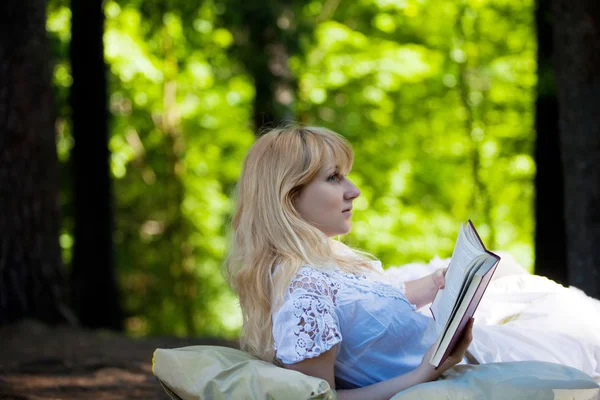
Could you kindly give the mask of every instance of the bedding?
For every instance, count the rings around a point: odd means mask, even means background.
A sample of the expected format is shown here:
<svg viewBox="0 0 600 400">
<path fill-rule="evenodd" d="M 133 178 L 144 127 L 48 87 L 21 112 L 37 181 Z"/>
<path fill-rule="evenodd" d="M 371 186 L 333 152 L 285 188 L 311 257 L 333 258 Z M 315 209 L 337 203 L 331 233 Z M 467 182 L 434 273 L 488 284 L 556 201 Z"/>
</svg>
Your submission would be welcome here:
<svg viewBox="0 0 600 400">
<path fill-rule="evenodd" d="M 177 349 L 156 349 L 153 360 L 153 371 L 171 398 L 175 400 L 268 399 L 319 399 L 336 400 L 336 393 L 326 381 L 289 370 L 258 360 L 239 350 L 215 346 L 191 346 Z M 444 399 L 588 399 L 600 399 L 600 387 L 591 377 L 576 369 L 561 365 L 536 361 L 497 363 L 482 365 L 459 365 L 447 371 L 439 380 L 414 386 L 395 395 L 391 400 Z"/>
<path fill-rule="evenodd" d="M 552 362 L 577 368 L 600 382 L 600 301 L 585 295 L 582 291 L 574 287 L 565 287 L 541 276 L 533 275 L 520 266 L 510 254 L 503 252 L 497 252 L 502 259 L 474 316 L 473 341 L 469 349 L 470 354 L 481 364 L 487 363 L 532 360 Z M 436 258 L 427 263 L 420 264 L 415 263 L 400 267 L 390 267 L 385 272 L 391 279 L 405 281 L 419 278 L 448 265 L 449 259 Z M 428 305 L 417 311 L 425 315 L 431 316 Z"/>
</svg>

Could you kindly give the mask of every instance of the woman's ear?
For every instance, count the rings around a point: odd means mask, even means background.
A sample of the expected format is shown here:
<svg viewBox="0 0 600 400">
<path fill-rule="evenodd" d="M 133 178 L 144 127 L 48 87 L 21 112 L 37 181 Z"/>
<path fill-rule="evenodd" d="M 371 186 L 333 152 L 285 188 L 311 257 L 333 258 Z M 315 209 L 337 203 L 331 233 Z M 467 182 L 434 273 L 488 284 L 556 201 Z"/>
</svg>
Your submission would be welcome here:
<svg viewBox="0 0 600 400">
<path fill-rule="evenodd" d="M 290 191 L 289 196 L 290 205 L 293 207 L 293 211 L 296 211 L 297 213 L 296 205 L 297 207 L 297 199 L 298 199 L 302 189 L 301 187 L 296 187 Z"/>
</svg>

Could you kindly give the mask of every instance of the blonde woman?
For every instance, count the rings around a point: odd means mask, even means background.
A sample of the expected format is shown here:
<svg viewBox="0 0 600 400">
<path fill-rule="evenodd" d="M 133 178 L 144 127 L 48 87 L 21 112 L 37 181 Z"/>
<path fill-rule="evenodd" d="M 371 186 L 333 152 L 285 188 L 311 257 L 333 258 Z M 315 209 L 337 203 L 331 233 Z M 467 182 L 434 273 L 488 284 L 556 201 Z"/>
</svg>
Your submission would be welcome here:
<svg viewBox="0 0 600 400">
<path fill-rule="evenodd" d="M 241 343 L 243 349 L 269 362 L 277 361 L 285 367 L 327 380 L 334 389 L 336 380 L 352 390 L 338 390 L 338 398 L 385 399 L 410 386 L 435 379 L 446 370 L 462 360 L 471 339 L 471 324 L 453 355 L 437 371 L 429 365 L 426 353 L 437 337 L 428 328 L 430 319 L 413 311 L 415 307 L 431 302 L 436 291 L 444 285 L 444 270 L 407 284 L 386 282 L 379 263 L 331 238 L 350 232 L 353 201 L 360 195 L 360 190 L 346 177 L 353 163 L 353 152 L 347 141 L 338 134 L 324 128 L 299 127 L 272 130 L 260 137 L 247 155 L 238 189 L 238 205 L 234 219 L 234 240 L 227 264 L 230 282 L 239 295 L 244 321 Z"/>
<path fill-rule="evenodd" d="M 466 359 L 467 347 L 473 359 L 480 363 L 504 361 L 537 360 L 570 365 L 596 377 L 600 376 L 600 307 L 593 299 L 575 295 L 569 290 L 540 277 L 530 275 L 519 277 L 520 289 L 535 283 L 533 291 L 537 293 L 541 280 L 549 295 L 530 303 L 531 313 L 521 310 L 522 318 L 497 326 L 487 324 L 474 326 L 471 320 L 461 341 L 452 355 L 436 370 L 429 365 L 431 347 L 437 338 L 429 317 L 414 310 L 431 302 L 437 290 L 445 285 L 445 268 L 420 279 L 403 283 L 394 281 L 384 274 L 380 263 L 369 256 L 348 247 L 333 238 L 350 232 L 353 201 L 360 195 L 360 190 L 346 177 L 353 163 L 353 153 L 350 145 L 342 136 L 330 130 L 316 127 L 292 127 L 273 130 L 261 136 L 248 153 L 238 187 L 238 203 L 233 223 L 234 237 L 226 264 L 229 282 L 238 294 L 243 314 L 242 349 L 264 360 L 326 380 L 335 388 L 340 399 L 387 399 L 404 389 L 423 382 L 434 380 L 449 368 Z M 553 318 L 540 319 L 538 315 L 547 315 Z"/>
</svg>

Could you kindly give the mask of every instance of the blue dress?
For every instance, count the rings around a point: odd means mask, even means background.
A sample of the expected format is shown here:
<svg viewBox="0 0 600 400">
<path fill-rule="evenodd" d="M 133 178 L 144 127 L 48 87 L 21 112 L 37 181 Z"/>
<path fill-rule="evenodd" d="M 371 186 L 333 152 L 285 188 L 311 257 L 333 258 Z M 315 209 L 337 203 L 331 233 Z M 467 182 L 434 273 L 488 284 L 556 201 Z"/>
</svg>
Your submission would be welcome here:
<svg viewBox="0 0 600 400">
<path fill-rule="evenodd" d="M 415 306 L 409 302 L 405 296 L 403 282 L 391 282 L 385 275 L 375 273 L 364 275 L 343 272 L 337 267 L 317 268 L 303 266 L 287 288 L 282 306 L 272 314 L 274 343 L 277 358 L 284 364 L 292 364 L 318 356 L 339 343 L 334 373 L 337 378 L 356 386 L 361 387 L 395 377 L 413 370 L 420 364 L 424 354 L 438 337 L 432 319 L 415 311 Z"/>
</svg>

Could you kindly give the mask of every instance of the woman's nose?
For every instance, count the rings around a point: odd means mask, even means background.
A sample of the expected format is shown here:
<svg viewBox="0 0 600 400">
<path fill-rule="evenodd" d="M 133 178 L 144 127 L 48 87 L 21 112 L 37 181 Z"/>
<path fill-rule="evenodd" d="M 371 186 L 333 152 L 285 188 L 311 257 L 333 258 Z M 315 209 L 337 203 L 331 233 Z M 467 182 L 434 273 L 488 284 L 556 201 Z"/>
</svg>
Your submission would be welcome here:
<svg viewBox="0 0 600 400">
<path fill-rule="evenodd" d="M 345 194 L 345 198 L 349 200 L 357 198 L 360 194 L 361 193 L 360 191 L 351 181 L 347 180 L 349 186 L 346 191 Z"/>
</svg>

